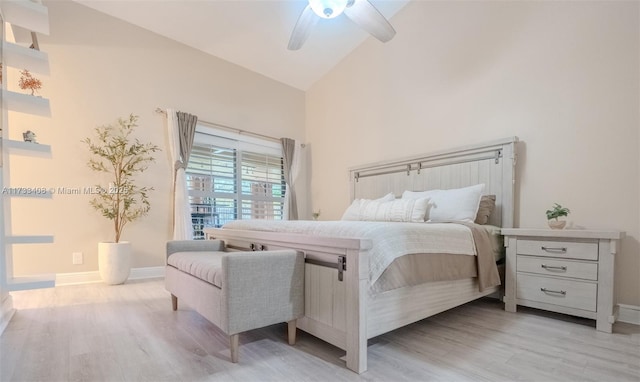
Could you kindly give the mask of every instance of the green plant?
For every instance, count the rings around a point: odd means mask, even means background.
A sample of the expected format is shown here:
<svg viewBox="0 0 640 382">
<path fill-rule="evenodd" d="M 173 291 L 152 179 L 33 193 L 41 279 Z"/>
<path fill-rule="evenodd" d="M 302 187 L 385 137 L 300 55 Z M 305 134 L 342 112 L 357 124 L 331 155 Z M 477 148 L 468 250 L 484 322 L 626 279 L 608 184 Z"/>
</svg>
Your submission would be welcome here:
<svg viewBox="0 0 640 382">
<path fill-rule="evenodd" d="M 135 182 L 135 174 L 144 172 L 150 163 L 155 161 L 152 153 L 160 150 L 157 146 L 150 143 L 140 143 L 138 139 L 133 140 L 130 136 L 137 126 L 138 116 L 131 114 L 127 119 L 119 118 L 115 124 L 108 125 L 95 128 L 95 139 L 86 138 L 82 142 L 88 146 L 92 158 L 88 161 L 88 167 L 97 172 L 103 172 L 109 174 L 109 187 L 96 186 L 94 198 L 90 201 L 90 205 L 108 219 L 113 221 L 115 233 L 115 243 L 119 242 L 123 229 L 126 224 L 146 215 L 150 209 L 150 204 L 148 200 L 148 192 L 154 189 L 149 187 L 140 187 Z"/>
<path fill-rule="evenodd" d="M 549 210 L 546 211 L 546 213 L 548 220 L 554 219 L 558 220 L 558 217 L 563 216 L 568 216 L 569 212 L 571 211 L 567 208 L 563 207 L 559 204 L 558 203 L 554 203 L 553 209 Z"/>
</svg>

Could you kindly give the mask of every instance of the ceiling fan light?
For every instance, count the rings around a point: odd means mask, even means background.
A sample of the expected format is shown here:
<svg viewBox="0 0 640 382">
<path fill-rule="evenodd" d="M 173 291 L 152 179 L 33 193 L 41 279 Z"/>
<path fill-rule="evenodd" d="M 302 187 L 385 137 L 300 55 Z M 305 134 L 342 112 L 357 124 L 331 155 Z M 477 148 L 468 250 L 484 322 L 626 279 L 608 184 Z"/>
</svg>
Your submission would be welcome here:
<svg viewBox="0 0 640 382">
<path fill-rule="evenodd" d="M 348 0 L 309 0 L 310 5 L 315 14 L 322 18 L 327 19 L 334 18 L 342 14 L 347 5 Z"/>
</svg>

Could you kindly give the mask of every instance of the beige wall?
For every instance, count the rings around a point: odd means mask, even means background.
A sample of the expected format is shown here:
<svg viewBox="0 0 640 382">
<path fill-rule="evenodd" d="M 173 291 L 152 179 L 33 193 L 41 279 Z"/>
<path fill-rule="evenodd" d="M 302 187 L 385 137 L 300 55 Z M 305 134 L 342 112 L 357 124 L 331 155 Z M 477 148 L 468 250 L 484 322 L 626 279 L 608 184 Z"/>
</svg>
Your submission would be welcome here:
<svg viewBox="0 0 640 382">
<path fill-rule="evenodd" d="M 398 35 L 387 45 L 370 38 L 307 92 L 306 135 L 312 146 L 312 197 L 314 209 L 322 209 L 322 220 L 339 218 L 349 202 L 346 170 L 350 166 L 517 135 L 523 141 L 519 162 L 519 227 L 546 227 L 545 210 L 557 201 L 571 209 L 570 222 L 576 228 L 623 230 L 627 232 L 617 264 L 617 294 L 621 303 L 640 305 L 639 216 L 639 133 L 640 55 L 639 4 L 634 2 L 434 2 L 411 2 L 392 19 Z"/>
<path fill-rule="evenodd" d="M 40 142 L 53 145 L 52 159 L 15 159 L 12 163 L 12 184 L 51 187 L 81 187 L 93 185 L 100 178 L 86 167 L 87 151 L 80 141 L 92 133 L 93 127 L 113 122 L 118 117 L 134 113 L 140 116 L 139 139 L 152 142 L 163 148 L 156 161 L 142 177 L 140 182 L 156 188 L 151 197 L 152 209 L 150 215 L 126 228 L 122 239 L 133 242 L 135 254 L 133 267 L 164 266 L 164 247 L 171 234 L 170 186 L 171 166 L 166 148 L 165 118 L 154 112 L 156 107 L 170 107 L 198 115 L 201 119 L 276 137 L 284 136 L 304 140 L 304 93 L 262 76 L 69 1 L 48 2 L 51 24 L 50 37 L 40 36 L 41 49 L 49 53 L 51 75 L 42 77 L 43 83 L 42 95 L 51 99 L 52 119 L 29 118 L 16 114 L 11 116 L 12 135 L 18 140 L 22 131 L 29 129 L 36 131 Z M 14 257 L 16 275 L 89 271 L 97 271 L 97 242 L 114 239 L 110 223 L 90 208 L 87 195 L 57 195 L 51 200 L 19 200 L 12 202 L 14 234 L 55 234 L 55 244 L 15 247 Z M 73 251 L 85 252 L 85 265 L 71 265 Z"/>
</svg>

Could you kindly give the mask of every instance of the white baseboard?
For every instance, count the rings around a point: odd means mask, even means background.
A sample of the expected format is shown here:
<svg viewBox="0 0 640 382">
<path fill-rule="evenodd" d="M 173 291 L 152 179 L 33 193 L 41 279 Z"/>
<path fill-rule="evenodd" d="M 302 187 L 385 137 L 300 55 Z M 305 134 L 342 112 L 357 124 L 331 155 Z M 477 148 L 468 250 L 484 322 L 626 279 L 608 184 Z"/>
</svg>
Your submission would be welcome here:
<svg viewBox="0 0 640 382">
<path fill-rule="evenodd" d="M 15 312 L 13 305 L 12 297 L 10 294 L 6 294 L 3 299 L 0 303 L 0 334 L 2 334 L 6 328 L 13 316 Z"/>
<path fill-rule="evenodd" d="M 61 273 L 56 274 L 56 278 L 55 283 L 56 286 L 85 284 L 102 282 L 101 278 L 98 271 L 94 271 L 90 272 Z"/>
<path fill-rule="evenodd" d="M 619 308 L 618 317 L 617 321 L 622 322 L 638 325 L 640 325 L 640 306 L 629 305 L 623 304 L 618 304 Z"/>
<path fill-rule="evenodd" d="M 61 273 L 56 275 L 56 286 L 69 285 L 74 285 L 94 283 L 98 283 L 103 282 L 98 271 L 93 271 L 91 272 Z M 160 278 L 164 277 L 165 266 L 159 266 L 157 267 L 152 267 L 132 268 L 128 280 L 136 280 L 154 278 Z"/>
<path fill-rule="evenodd" d="M 155 278 L 164 278 L 165 274 L 165 266 L 159 266 L 157 267 L 150 267 L 136 268 L 132 269 L 129 279 L 132 280 L 144 279 Z"/>
</svg>

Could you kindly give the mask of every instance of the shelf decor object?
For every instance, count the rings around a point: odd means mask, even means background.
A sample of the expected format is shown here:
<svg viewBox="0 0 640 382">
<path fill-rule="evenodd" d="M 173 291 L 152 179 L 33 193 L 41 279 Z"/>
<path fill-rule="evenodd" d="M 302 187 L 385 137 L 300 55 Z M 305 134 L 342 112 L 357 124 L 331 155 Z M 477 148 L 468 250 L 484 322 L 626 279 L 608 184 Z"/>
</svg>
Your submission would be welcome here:
<svg viewBox="0 0 640 382">
<path fill-rule="evenodd" d="M 26 130 L 23 134 L 22 133 L 24 142 L 28 142 L 31 143 L 36 144 L 38 143 L 36 139 L 36 134 L 30 130 Z"/>
<path fill-rule="evenodd" d="M 28 69 L 25 69 L 20 72 L 21 76 L 19 82 L 19 87 L 23 90 L 31 90 L 31 96 L 35 96 L 35 93 L 42 88 L 42 82 L 31 74 Z"/>
</svg>

